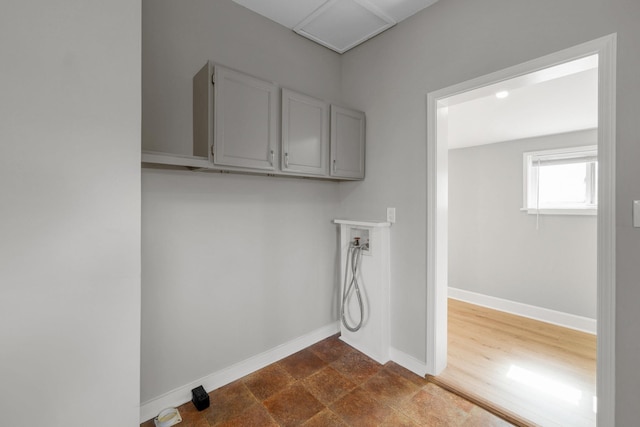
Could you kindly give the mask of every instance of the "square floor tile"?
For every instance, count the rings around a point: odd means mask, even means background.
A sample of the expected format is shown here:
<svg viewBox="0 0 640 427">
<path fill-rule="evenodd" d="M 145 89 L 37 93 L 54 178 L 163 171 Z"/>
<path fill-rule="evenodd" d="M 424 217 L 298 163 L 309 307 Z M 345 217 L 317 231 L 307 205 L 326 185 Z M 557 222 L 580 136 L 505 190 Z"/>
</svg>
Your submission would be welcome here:
<svg viewBox="0 0 640 427">
<path fill-rule="evenodd" d="M 428 382 L 426 378 L 418 375 L 401 366 L 394 362 L 390 361 L 384 365 L 384 369 L 397 374 L 419 386 L 425 386 Z"/>
<path fill-rule="evenodd" d="M 405 415 L 401 413 L 396 411 L 392 411 L 391 415 L 387 417 L 379 427 L 423 427 L 418 424 Z"/>
<path fill-rule="evenodd" d="M 209 393 L 210 401 L 210 407 L 203 411 L 205 417 L 209 424 L 214 425 L 219 423 L 228 421 L 241 415 L 246 410 L 258 402 L 246 386 L 240 381 L 236 381 L 213 391 Z"/>
<path fill-rule="evenodd" d="M 315 397 L 300 384 L 297 383 L 263 401 L 264 405 L 275 420 L 282 426 L 297 426 L 310 419 L 325 408 Z"/>
<path fill-rule="evenodd" d="M 339 399 L 329 408 L 338 415 L 351 426 L 358 427 L 364 427 L 379 426 L 387 418 L 392 414 L 392 410 L 374 399 L 366 392 L 360 388 L 356 389 Z"/>
<path fill-rule="evenodd" d="M 278 364 L 296 379 L 303 379 L 323 368 L 328 364 L 308 349 L 304 349 L 278 362 Z"/>
<path fill-rule="evenodd" d="M 439 390 L 439 388 L 430 384 L 426 387 L 420 389 L 417 393 L 407 400 L 401 403 L 397 407 L 398 410 L 412 419 L 419 424 L 427 426 L 436 425 L 445 425 L 462 426 L 468 417 L 468 413 L 461 409 L 454 403 L 439 395 L 439 391 L 430 389 L 432 386 Z M 445 424 L 441 423 L 446 420 Z"/>
<path fill-rule="evenodd" d="M 307 390 L 311 392 L 319 401 L 325 405 L 329 405 L 342 396 L 357 386 L 330 366 L 328 366 L 301 381 Z"/>
<path fill-rule="evenodd" d="M 326 362 L 330 363 L 351 352 L 357 351 L 339 339 L 339 335 L 334 335 L 311 346 L 309 349 L 310 350 Z"/>
<path fill-rule="evenodd" d="M 303 424 L 304 427 L 350 427 L 339 416 L 328 409 L 325 409 L 313 417 Z"/>
<path fill-rule="evenodd" d="M 270 415 L 266 409 L 262 404 L 257 403 L 252 406 L 243 412 L 240 416 L 219 424 L 216 424 L 215 427 L 280 427 Z"/>
<path fill-rule="evenodd" d="M 188 402 L 178 407 L 178 409 L 183 420 L 180 424 L 180 426 L 199 427 L 209 427 L 210 425 L 206 419 L 204 411 L 198 411 L 192 402 Z"/>
<path fill-rule="evenodd" d="M 345 355 L 330 364 L 331 366 L 343 375 L 357 385 L 359 385 L 378 372 L 383 366 L 360 352 L 354 351 Z"/>
<path fill-rule="evenodd" d="M 277 364 L 272 364 L 249 375 L 242 380 L 246 386 L 258 400 L 262 401 L 292 384 L 296 380 L 283 368 Z"/>
<path fill-rule="evenodd" d="M 367 380 L 361 387 L 366 391 L 374 398 L 380 402 L 389 406 L 393 406 L 405 400 L 410 397 L 418 391 L 420 387 L 406 379 L 395 373 L 385 369 L 381 369 L 374 375 Z"/>
</svg>

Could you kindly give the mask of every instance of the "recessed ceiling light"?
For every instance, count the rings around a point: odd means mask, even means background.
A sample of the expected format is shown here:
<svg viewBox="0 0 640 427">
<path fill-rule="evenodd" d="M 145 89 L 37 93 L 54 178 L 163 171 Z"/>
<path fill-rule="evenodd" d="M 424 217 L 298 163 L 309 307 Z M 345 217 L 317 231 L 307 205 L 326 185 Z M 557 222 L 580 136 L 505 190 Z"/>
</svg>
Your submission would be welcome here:
<svg viewBox="0 0 640 427">
<path fill-rule="evenodd" d="M 495 94 L 496 98 L 501 99 L 503 99 L 509 96 L 509 92 L 505 90 L 506 91 L 500 91 Z"/>
</svg>

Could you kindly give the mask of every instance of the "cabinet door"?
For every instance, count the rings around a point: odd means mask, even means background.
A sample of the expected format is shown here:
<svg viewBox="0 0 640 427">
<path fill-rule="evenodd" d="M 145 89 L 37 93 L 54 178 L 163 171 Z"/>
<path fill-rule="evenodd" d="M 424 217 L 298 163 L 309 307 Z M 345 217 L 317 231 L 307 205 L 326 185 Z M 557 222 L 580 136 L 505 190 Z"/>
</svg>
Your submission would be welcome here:
<svg viewBox="0 0 640 427">
<path fill-rule="evenodd" d="M 214 164 L 256 169 L 275 170 L 275 162 L 278 157 L 276 140 L 277 134 L 277 86 L 273 84 L 220 66 L 216 66 L 214 78 L 214 126 L 215 130 L 214 147 Z"/>
<path fill-rule="evenodd" d="M 363 179 L 365 175 L 365 115 L 361 112 L 331 105 L 331 176 L 349 178 Z"/>
<path fill-rule="evenodd" d="M 328 133 L 329 123 L 328 104 L 320 100 L 285 89 L 282 89 L 282 171 L 287 172 L 328 176 L 328 149 L 329 142 Z"/>
</svg>

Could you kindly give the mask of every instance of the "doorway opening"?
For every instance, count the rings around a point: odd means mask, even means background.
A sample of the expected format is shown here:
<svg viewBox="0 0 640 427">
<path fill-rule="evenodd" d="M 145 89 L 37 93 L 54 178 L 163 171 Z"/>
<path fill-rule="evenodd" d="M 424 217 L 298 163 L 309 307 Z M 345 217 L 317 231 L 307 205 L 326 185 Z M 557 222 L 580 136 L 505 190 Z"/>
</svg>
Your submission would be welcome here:
<svg viewBox="0 0 640 427">
<path fill-rule="evenodd" d="M 597 155 L 598 159 L 597 176 L 598 209 L 597 224 L 597 396 L 597 425 L 614 425 L 614 342 L 615 248 L 614 240 L 615 162 L 615 35 L 612 35 L 485 76 L 428 94 L 428 138 L 427 142 L 428 168 L 427 268 L 428 272 L 427 291 L 427 373 L 437 377 L 447 366 L 447 311 L 448 289 L 448 135 L 446 126 L 448 102 L 455 97 L 464 98 L 469 92 L 485 88 L 490 91 L 495 91 L 494 85 L 531 76 L 544 76 L 544 70 L 566 66 L 595 55 L 597 59 L 598 101 Z"/>
</svg>

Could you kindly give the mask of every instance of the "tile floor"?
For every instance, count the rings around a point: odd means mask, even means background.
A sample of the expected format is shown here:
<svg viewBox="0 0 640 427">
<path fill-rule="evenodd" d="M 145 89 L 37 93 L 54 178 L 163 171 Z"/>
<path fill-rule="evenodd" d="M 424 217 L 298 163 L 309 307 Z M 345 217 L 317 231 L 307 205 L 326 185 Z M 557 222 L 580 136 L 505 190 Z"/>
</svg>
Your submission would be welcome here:
<svg viewBox="0 0 640 427">
<path fill-rule="evenodd" d="M 338 336 L 333 336 L 232 383 L 210 392 L 210 407 L 199 413 L 191 402 L 179 407 L 183 420 L 179 427 L 241 426 L 246 427 L 311 426 L 432 426 L 499 427 L 511 425 L 469 402 L 446 391 L 392 362 L 381 365 L 339 340 Z M 153 427 L 155 423 L 150 419 L 140 427 Z"/>
</svg>

